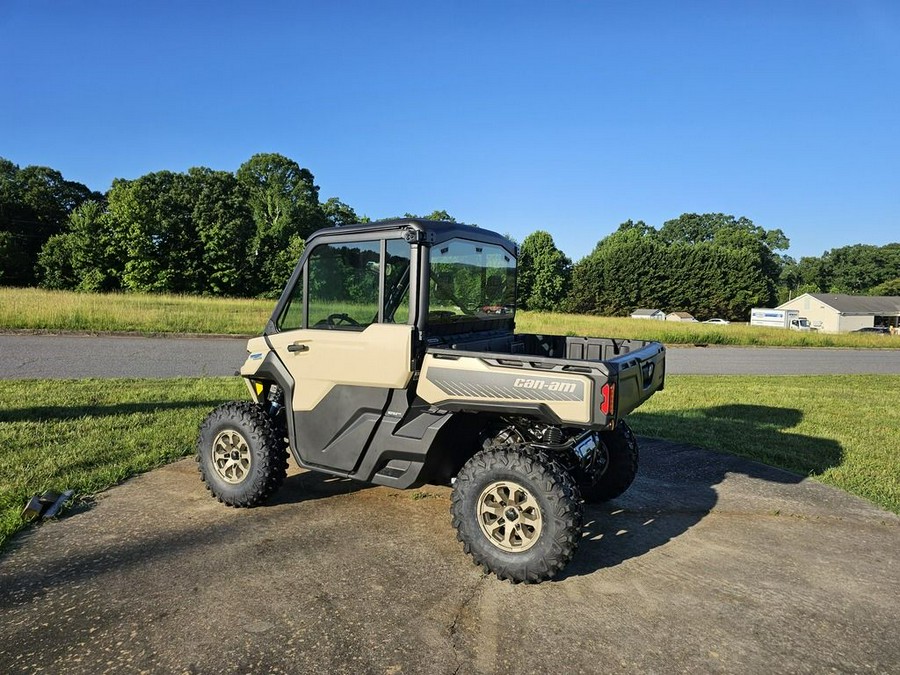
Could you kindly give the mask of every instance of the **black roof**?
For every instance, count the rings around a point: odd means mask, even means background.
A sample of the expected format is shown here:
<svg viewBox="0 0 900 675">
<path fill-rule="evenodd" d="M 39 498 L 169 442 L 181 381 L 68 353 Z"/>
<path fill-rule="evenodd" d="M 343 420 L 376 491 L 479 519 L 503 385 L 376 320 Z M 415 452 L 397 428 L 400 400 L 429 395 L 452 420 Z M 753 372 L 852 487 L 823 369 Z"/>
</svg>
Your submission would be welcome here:
<svg viewBox="0 0 900 675">
<path fill-rule="evenodd" d="M 514 255 L 517 255 L 516 245 L 508 239 L 492 231 L 475 226 L 448 221 L 439 221 L 416 218 L 401 218 L 338 226 L 319 230 L 312 234 L 307 243 L 321 236 L 350 235 L 367 233 L 373 231 L 398 230 L 409 230 L 421 232 L 422 242 L 431 245 L 438 244 L 451 239 L 460 238 L 499 245 Z"/>
<path fill-rule="evenodd" d="M 870 314 L 879 315 L 900 315 L 900 296 L 860 296 L 841 294 L 807 293 L 808 296 L 832 308 L 838 312 L 844 314 L 866 315 Z M 784 308 L 793 301 L 789 301 L 778 307 Z M 793 299 L 796 300 L 803 295 Z"/>
</svg>

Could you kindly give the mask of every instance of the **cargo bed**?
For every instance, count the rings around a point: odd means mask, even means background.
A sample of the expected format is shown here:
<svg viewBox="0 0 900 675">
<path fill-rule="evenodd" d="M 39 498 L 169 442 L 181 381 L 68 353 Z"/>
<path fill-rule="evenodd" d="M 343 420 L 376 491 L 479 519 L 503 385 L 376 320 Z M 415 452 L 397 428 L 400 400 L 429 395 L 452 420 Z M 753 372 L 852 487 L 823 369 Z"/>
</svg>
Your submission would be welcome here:
<svg viewBox="0 0 900 675">
<path fill-rule="evenodd" d="M 594 428 L 607 428 L 615 425 L 616 420 L 628 414 L 665 385 L 665 348 L 658 342 L 624 339 L 505 333 L 492 334 L 453 336 L 427 348 L 420 385 L 424 384 L 425 399 L 451 410 L 487 411 L 525 414 L 545 418 L 548 423 L 576 424 Z"/>
</svg>

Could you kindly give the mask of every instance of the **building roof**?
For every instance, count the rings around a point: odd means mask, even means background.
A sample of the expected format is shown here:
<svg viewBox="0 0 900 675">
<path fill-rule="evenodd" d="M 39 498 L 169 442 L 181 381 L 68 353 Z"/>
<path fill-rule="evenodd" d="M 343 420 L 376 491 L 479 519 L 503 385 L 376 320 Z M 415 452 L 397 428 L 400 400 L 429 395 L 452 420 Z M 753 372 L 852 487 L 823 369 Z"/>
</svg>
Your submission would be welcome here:
<svg viewBox="0 0 900 675">
<path fill-rule="evenodd" d="M 688 312 L 684 311 L 676 311 L 668 314 L 667 316 L 677 316 L 680 318 L 694 318 L 693 315 Z"/>
<path fill-rule="evenodd" d="M 657 313 L 661 313 L 661 310 L 657 309 L 647 309 L 641 308 L 643 309 L 636 309 L 631 312 L 631 316 L 651 316 Z"/>
<path fill-rule="evenodd" d="M 900 315 L 900 296 L 860 296 L 841 294 L 809 293 L 805 294 L 843 314 L 849 314 Z M 803 296 L 802 295 L 790 302 L 782 304 L 779 308 L 783 308 L 787 305 Z"/>
</svg>

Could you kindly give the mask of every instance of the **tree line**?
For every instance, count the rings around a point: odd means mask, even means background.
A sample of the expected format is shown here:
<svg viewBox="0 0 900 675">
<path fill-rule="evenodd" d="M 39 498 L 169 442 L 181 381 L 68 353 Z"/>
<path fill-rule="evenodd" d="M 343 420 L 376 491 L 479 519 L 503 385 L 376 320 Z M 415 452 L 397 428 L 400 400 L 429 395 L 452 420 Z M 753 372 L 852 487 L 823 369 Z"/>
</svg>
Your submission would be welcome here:
<svg viewBox="0 0 900 675">
<path fill-rule="evenodd" d="M 312 172 L 280 154 L 255 154 L 233 173 L 200 167 L 181 173 L 161 170 L 132 180 L 116 179 L 105 195 L 64 177 L 53 168 L 34 166 L 22 168 L 0 157 L 0 285 L 95 291 L 159 292 L 249 297 L 276 295 L 283 287 L 312 232 L 323 227 L 368 221 L 335 196 L 322 202 Z M 900 243 L 880 247 L 861 244 L 832 249 L 821 256 L 793 259 L 783 254 L 790 242 L 781 229 L 766 230 L 746 218 L 720 214 L 684 214 L 657 227 L 629 220 L 599 241 L 593 251 L 574 264 L 556 245 L 550 233 L 541 229 L 527 236 L 520 244 L 518 287 L 520 308 L 625 316 L 638 306 L 688 311 L 699 317 L 745 319 L 751 306 L 771 306 L 801 292 L 829 292 L 900 295 Z M 438 210 L 424 217 L 453 221 L 451 214 Z"/>
</svg>

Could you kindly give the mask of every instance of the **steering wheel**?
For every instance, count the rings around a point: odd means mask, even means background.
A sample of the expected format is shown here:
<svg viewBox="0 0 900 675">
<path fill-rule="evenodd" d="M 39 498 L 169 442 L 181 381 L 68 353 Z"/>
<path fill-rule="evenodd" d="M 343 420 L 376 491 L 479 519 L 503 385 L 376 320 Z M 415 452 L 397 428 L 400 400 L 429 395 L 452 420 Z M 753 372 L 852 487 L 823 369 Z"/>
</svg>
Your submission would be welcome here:
<svg viewBox="0 0 900 675">
<path fill-rule="evenodd" d="M 325 319 L 325 323 L 330 326 L 336 326 L 345 324 L 352 326 L 358 326 L 361 324 L 345 313 L 335 313 L 330 315 Z"/>
</svg>

